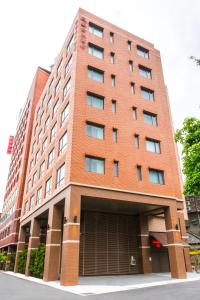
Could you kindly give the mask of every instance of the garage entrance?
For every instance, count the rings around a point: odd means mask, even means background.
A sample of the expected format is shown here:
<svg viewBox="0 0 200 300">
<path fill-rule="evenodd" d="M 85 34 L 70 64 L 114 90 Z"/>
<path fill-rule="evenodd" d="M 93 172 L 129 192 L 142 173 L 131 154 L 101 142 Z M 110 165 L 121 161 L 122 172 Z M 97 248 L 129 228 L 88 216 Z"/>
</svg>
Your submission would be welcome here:
<svg viewBox="0 0 200 300">
<path fill-rule="evenodd" d="M 92 211 L 82 211 L 81 216 L 80 255 L 79 272 L 80 276 L 95 275 L 107 275 L 130 274 L 135 274 L 139 273 L 139 250 L 137 232 L 137 217 L 130 215 L 113 214 L 109 213 Z"/>
</svg>

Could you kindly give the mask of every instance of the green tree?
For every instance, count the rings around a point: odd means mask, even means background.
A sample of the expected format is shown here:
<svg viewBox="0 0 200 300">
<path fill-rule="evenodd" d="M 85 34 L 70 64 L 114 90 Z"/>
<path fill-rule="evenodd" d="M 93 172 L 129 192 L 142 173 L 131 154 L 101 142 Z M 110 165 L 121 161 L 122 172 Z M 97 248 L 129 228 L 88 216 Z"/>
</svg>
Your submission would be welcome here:
<svg viewBox="0 0 200 300">
<path fill-rule="evenodd" d="M 200 59 L 199 59 L 194 56 L 190 56 L 190 59 L 194 61 L 197 65 L 198 66 L 200 66 Z"/>
<path fill-rule="evenodd" d="M 182 155 L 183 153 L 183 173 L 185 174 L 184 193 L 186 195 L 200 195 L 200 120 L 193 117 L 185 119 L 183 123 L 183 127 L 177 130 L 175 134 L 175 138 L 176 142 L 180 142 L 183 147 Z"/>
</svg>

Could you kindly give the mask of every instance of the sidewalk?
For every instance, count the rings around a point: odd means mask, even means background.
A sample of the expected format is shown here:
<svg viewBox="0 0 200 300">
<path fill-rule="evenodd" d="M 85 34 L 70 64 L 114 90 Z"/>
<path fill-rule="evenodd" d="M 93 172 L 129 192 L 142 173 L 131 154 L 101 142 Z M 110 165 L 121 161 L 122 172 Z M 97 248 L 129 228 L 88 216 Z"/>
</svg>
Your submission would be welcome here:
<svg viewBox="0 0 200 300">
<path fill-rule="evenodd" d="M 64 291 L 83 296 L 111 293 L 115 292 L 131 290 L 136 289 L 140 289 L 150 287 L 166 285 L 170 284 L 174 284 L 193 281 L 200 280 L 200 274 L 194 273 L 187 273 L 188 277 L 187 279 L 171 279 L 170 273 L 165 273 L 143 274 L 133 275 L 111 276 L 85 277 L 81 277 L 79 285 L 75 286 L 69 286 L 65 287 L 60 285 L 59 281 L 46 282 L 41 279 L 31 277 L 27 277 L 22 274 L 10 272 L 3 272 L 6 274 L 20 278 L 26 280 L 35 282 L 39 284 L 45 285 Z"/>
</svg>

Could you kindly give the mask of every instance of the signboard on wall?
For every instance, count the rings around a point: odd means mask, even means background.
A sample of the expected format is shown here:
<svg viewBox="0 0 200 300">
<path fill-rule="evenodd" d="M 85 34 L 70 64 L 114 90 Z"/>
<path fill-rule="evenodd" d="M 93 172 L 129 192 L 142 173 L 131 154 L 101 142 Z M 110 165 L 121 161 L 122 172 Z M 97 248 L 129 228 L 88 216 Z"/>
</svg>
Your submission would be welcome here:
<svg viewBox="0 0 200 300">
<path fill-rule="evenodd" d="M 11 154 L 12 152 L 14 140 L 14 136 L 10 136 L 9 139 L 8 147 L 7 150 L 7 154 Z"/>
</svg>

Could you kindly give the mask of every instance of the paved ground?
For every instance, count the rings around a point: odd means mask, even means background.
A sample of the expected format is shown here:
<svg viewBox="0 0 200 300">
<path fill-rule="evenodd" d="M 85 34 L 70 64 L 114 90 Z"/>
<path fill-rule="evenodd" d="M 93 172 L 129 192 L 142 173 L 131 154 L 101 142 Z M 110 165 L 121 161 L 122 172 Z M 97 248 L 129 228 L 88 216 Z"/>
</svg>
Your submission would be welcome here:
<svg viewBox="0 0 200 300">
<path fill-rule="evenodd" d="M 4 273 L 0 273 L 0 299 L 3 300 L 70 300 L 78 300 L 82 299 L 95 300 L 138 300 L 152 300 L 156 299 L 169 300 L 175 300 L 179 299 L 184 300 L 200 300 L 200 280 L 192 282 L 181 283 L 177 284 L 171 284 L 164 286 L 160 286 L 135 290 L 98 295 L 79 296 L 71 293 L 65 292 L 43 285 L 21 279 L 8 275 Z"/>
</svg>

